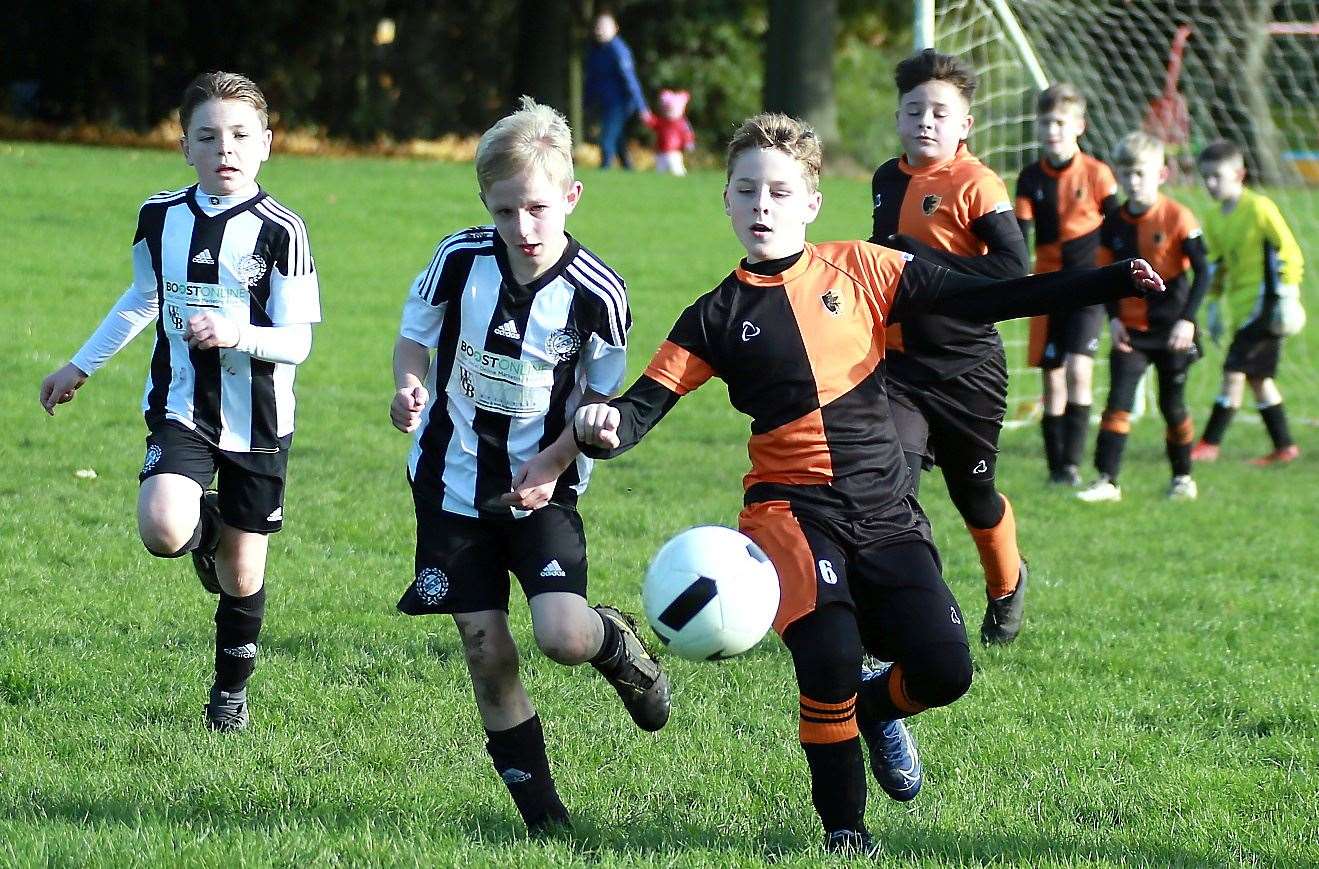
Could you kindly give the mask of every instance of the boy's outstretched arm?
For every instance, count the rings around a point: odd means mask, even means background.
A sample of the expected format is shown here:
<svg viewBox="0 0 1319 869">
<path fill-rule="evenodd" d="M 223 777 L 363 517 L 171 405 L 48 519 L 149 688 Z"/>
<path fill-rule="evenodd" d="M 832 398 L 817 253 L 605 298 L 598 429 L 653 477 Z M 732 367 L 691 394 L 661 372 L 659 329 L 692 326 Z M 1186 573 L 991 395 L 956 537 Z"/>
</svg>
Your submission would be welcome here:
<svg viewBox="0 0 1319 869">
<path fill-rule="evenodd" d="M 608 403 L 585 404 L 578 409 L 573 422 L 573 430 L 577 445 L 584 454 L 592 458 L 606 459 L 615 457 L 636 445 L 645 434 L 657 424 L 679 400 L 681 393 L 674 391 L 644 373 L 619 397 Z"/>
<path fill-rule="evenodd" d="M 569 423 L 553 443 L 528 460 L 516 473 L 512 481 L 511 491 L 501 496 L 501 501 L 505 506 L 529 510 L 539 509 L 550 502 L 559 478 L 573 464 L 580 452 L 574 432 L 574 423 Z M 583 396 L 581 407 L 592 406 L 607 408 L 607 395 L 587 390 Z"/>
<path fill-rule="evenodd" d="M 910 316 L 931 313 L 979 322 L 994 322 L 1021 317 L 1060 312 L 1105 302 L 1110 299 L 1164 291 L 1164 281 L 1144 259 L 1122 261 L 1103 268 L 1048 273 L 999 282 L 962 274 L 915 260 L 907 263 L 891 315 L 892 321 L 899 322 Z"/>
<path fill-rule="evenodd" d="M 390 419 L 396 428 L 405 433 L 413 432 L 420 423 L 420 415 L 430 400 L 429 392 L 423 383 L 430 366 L 430 352 L 426 347 L 405 337 L 399 337 L 396 342 L 393 363 L 396 391 L 390 404 Z"/>
<path fill-rule="evenodd" d="M 922 259 L 957 272 L 997 279 L 1005 279 L 1025 276 L 1030 270 L 1030 257 L 1024 234 L 1016 216 L 1009 209 L 985 214 L 971 223 L 971 231 L 983 241 L 988 249 L 984 255 L 961 256 L 934 247 L 905 234 L 897 234 L 887 239 L 871 239 L 877 243 L 912 254 Z"/>
</svg>

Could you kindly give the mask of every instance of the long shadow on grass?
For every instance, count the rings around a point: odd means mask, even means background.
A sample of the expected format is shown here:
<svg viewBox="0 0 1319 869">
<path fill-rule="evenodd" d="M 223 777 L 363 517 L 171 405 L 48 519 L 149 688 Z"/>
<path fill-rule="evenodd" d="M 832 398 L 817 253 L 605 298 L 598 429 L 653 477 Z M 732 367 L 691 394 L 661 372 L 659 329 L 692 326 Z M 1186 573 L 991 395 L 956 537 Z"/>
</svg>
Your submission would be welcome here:
<svg viewBox="0 0 1319 869">
<path fill-rule="evenodd" d="M 512 812 L 494 814 L 475 812 L 456 818 L 417 817 L 411 824 L 394 810 L 365 812 L 355 805 L 324 805 L 303 811 L 264 810 L 248 813 L 218 805 L 144 805 L 124 800 L 61 795 L 52 799 L 35 792 L 30 806 L 0 816 L 9 821 L 39 821 L 56 818 L 79 824 L 120 825 L 136 829 L 147 827 L 176 827 L 196 831 L 287 832 L 301 825 L 330 834 L 346 834 L 369 823 L 377 835 L 383 823 L 415 843 L 420 851 L 433 850 L 451 836 L 488 847 L 534 846 Z M 1235 864 L 1228 856 L 1157 842 L 1134 844 L 1122 842 L 1099 846 L 1064 843 L 1049 839 L 1006 832 L 967 834 L 929 828 L 876 834 L 883 844 L 883 860 L 1018 862 L 1060 861 L 1067 862 L 1101 861 L 1166 866 L 1214 866 Z M 681 852 L 686 849 L 756 853 L 769 864 L 812 854 L 819 845 L 816 839 L 805 841 L 787 832 L 766 832 L 749 840 L 731 837 L 728 831 L 681 822 L 671 814 L 618 827 L 603 828 L 580 816 L 574 830 L 557 835 L 553 841 L 586 858 Z M 1282 859 L 1278 854 L 1256 854 L 1267 862 Z M 449 835 L 431 838 L 438 829 Z"/>
</svg>

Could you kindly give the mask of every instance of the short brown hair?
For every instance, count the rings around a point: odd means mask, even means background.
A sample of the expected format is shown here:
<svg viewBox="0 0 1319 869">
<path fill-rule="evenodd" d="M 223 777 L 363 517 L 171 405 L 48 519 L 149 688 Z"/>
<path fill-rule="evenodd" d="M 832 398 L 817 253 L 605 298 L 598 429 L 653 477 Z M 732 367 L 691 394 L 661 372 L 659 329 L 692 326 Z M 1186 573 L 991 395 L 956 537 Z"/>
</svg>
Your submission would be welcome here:
<svg viewBox="0 0 1319 869">
<path fill-rule="evenodd" d="M 179 112 L 182 129 L 186 136 L 192 115 L 198 106 L 212 99 L 225 100 L 235 100 L 247 103 L 257 112 L 263 128 L 268 125 L 268 104 L 260 88 L 250 79 L 240 74 L 221 71 L 215 71 L 200 74 L 186 86 L 182 95 Z"/>
<path fill-rule="evenodd" d="M 1037 100 L 1037 113 L 1042 115 L 1057 110 L 1074 110 L 1084 118 L 1087 106 L 1087 101 L 1085 97 L 1073 84 L 1066 82 L 1061 82 L 1050 86 L 1039 93 Z"/>
<path fill-rule="evenodd" d="M 939 53 L 933 49 L 926 49 L 896 64 L 895 83 L 900 97 L 926 82 L 934 80 L 950 82 L 970 105 L 977 86 L 976 74 L 969 65 L 957 56 Z"/>
<path fill-rule="evenodd" d="M 1244 152 L 1236 143 L 1226 140 L 1217 140 L 1204 148 L 1197 157 L 1197 165 L 1217 164 L 1232 161 L 1239 161 L 1244 167 L 1245 163 Z"/>
<path fill-rule="evenodd" d="M 814 193 L 818 188 L 822 159 L 822 145 L 812 127 L 797 119 L 781 113 L 766 112 L 747 118 L 734 133 L 727 148 L 727 179 L 730 180 L 734 162 L 742 153 L 754 149 L 766 149 L 777 150 L 795 159 L 801 166 L 803 177 L 810 191 Z"/>
<path fill-rule="evenodd" d="M 524 95 L 520 99 L 518 110 L 500 119 L 483 134 L 477 146 L 475 161 L 479 188 L 484 193 L 494 183 L 514 176 L 530 168 L 537 168 L 566 189 L 575 181 L 571 131 L 565 117 L 550 106 L 537 103 L 533 98 Z"/>
<path fill-rule="evenodd" d="M 1113 154 L 1113 163 L 1119 167 L 1131 167 L 1145 159 L 1154 158 L 1162 165 L 1165 158 L 1165 147 L 1163 142 L 1158 138 L 1144 131 L 1135 131 L 1124 136 L 1117 144 Z"/>
</svg>

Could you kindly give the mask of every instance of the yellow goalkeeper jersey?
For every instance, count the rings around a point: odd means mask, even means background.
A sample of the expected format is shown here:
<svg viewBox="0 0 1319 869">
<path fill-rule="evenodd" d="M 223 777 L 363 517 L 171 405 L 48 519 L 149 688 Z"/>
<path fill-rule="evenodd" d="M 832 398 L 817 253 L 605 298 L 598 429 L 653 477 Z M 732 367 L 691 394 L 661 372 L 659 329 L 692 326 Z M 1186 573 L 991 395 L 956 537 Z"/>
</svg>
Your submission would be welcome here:
<svg viewBox="0 0 1319 869">
<path fill-rule="evenodd" d="M 1282 284 L 1299 285 L 1302 279 L 1303 257 L 1298 243 L 1275 203 L 1265 196 L 1245 188 L 1233 211 L 1225 214 L 1216 206 L 1203 215 L 1202 227 L 1210 259 L 1222 273 L 1216 277 L 1214 294 L 1220 300 L 1225 320 L 1235 328 L 1240 328 L 1260 313 L 1264 294 Z"/>
</svg>

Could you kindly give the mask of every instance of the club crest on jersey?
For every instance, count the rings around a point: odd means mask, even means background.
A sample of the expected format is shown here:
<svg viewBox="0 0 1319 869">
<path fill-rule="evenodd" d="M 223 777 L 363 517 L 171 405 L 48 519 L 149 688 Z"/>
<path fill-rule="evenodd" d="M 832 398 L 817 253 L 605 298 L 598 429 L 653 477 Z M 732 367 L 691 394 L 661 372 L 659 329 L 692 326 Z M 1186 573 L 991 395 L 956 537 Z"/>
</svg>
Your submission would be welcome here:
<svg viewBox="0 0 1319 869">
<path fill-rule="evenodd" d="M 245 256 L 237 262 L 237 274 L 246 287 L 252 287 L 264 276 L 267 270 L 267 262 L 261 257 L 254 254 Z"/>
<path fill-rule="evenodd" d="M 923 198 L 921 206 L 923 213 L 927 216 L 932 216 L 939 206 L 942 199 L 941 195 L 937 194 L 928 194 Z"/>
<path fill-rule="evenodd" d="M 1037 189 L 1034 194 L 1035 201 L 1043 202 L 1045 198 L 1045 193 L 1043 189 Z"/>
<path fill-rule="evenodd" d="M 1074 194 L 1074 198 L 1079 201 L 1083 199 L 1085 194 L 1085 190 L 1083 186 L 1078 186 L 1075 190 Z"/>
<path fill-rule="evenodd" d="M 581 348 L 581 338 L 575 331 L 564 328 L 554 330 L 547 336 L 545 349 L 548 355 L 560 362 L 565 362 L 573 358 Z"/>
<path fill-rule="evenodd" d="M 834 289 L 830 289 L 820 296 L 823 305 L 828 312 L 835 316 L 840 316 L 842 304 L 840 297 Z"/>
<path fill-rule="evenodd" d="M 449 589 L 449 580 L 446 574 L 438 568 L 432 567 L 423 568 L 417 575 L 414 584 L 417 595 L 425 604 L 433 606 L 438 603 L 446 596 Z"/>
<path fill-rule="evenodd" d="M 1161 231 L 1156 231 L 1152 237 L 1152 241 L 1155 246 L 1160 246 L 1164 244 L 1167 237 L 1165 233 Z"/>
</svg>

